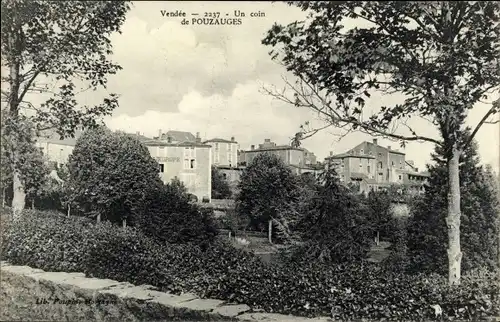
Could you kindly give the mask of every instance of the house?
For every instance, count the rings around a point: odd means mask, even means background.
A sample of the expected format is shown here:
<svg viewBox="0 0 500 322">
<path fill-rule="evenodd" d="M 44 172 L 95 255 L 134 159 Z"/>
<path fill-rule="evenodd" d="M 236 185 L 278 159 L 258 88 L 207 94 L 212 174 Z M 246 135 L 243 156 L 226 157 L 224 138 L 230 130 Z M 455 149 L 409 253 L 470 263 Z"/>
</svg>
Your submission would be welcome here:
<svg viewBox="0 0 500 322">
<path fill-rule="evenodd" d="M 39 148 L 47 159 L 51 167 L 55 168 L 67 163 L 69 160 L 69 156 L 71 155 L 76 144 L 77 139 L 82 135 L 83 131 L 75 131 L 73 138 L 60 139 L 60 136 L 54 131 L 42 131 L 36 141 L 35 146 Z"/>
<path fill-rule="evenodd" d="M 195 195 L 200 202 L 204 199 L 211 201 L 211 167 L 212 165 L 211 146 L 201 142 L 199 135 L 195 136 L 188 132 L 170 131 L 164 134 L 160 134 L 158 137 L 142 142 L 148 149 L 151 155 L 159 164 L 159 173 L 161 178 L 164 183 L 169 183 L 172 179 L 177 178 L 184 183 L 189 193 Z"/>
<path fill-rule="evenodd" d="M 219 167 L 236 167 L 238 163 L 238 144 L 233 136 L 231 139 L 229 140 L 219 138 L 215 138 L 204 141 L 203 144 L 207 144 L 212 146 L 212 164 Z"/>
<path fill-rule="evenodd" d="M 325 159 L 326 163 L 326 167 L 333 166 L 336 170 L 342 183 L 352 183 L 359 186 L 360 191 L 378 190 L 393 184 L 400 184 L 415 192 L 423 191 L 423 186 L 429 173 L 423 172 L 419 172 L 412 160 L 405 160 L 405 153 L 395 150 L 390 146 L 384 147 L 378 144 L 377 138 L 371 142 L 365 141 L 344 153 L 335 155 L 331 151 L 329 156 Z"/>
<path fill-rule="evenodd" d="M 242 151 L 239 152 L 239 164 L 243 166 L 250 164 L 257 155 L 264 153 L 269 153 L 278 156 L 284 163 L 290 167 L 295 174 L 312 173 L 317 173 L 316 164 L 316 157 L 312 152 L 300 147 L 293 147 L 289 145 L 278 145 L 269 139 L 265 139 L 263 143 L 256 148 L 252 144 L 250 150 Z"/>
</svg>

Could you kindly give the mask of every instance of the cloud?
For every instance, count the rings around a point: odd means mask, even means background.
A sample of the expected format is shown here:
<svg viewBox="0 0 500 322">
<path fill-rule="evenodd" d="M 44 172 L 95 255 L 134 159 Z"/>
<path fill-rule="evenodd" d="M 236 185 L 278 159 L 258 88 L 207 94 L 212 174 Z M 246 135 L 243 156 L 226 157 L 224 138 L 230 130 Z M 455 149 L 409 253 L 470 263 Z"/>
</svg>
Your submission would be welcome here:
<svg viewBox="0 0 500 322">
<path fill-rule="evenodd" d="M 268 137 L 279 144 L 286 144 L 304 121 L 316 118 L 310 111 L 287 105 L 261 93 L 262 84 L 281 86 L 282 82 L 280 77 L 286 70 L 270 60 L 268 49 L 260 43 L 267 30 L 277 21 L 285 24 L 304 17 L 304 13 L 283 3 L 219 2 L 204 3 L 198 2 L 135 2 L 134 7 L 127 17 L 122 34 L 113 37 L 114 60 L 123 66 L 123 70 L 110 80 L 109 91 L 120 94 L 120 107 L 107 122 L 110 127 L 134 132 L 139 131 L 151 136 L 156 135 L 159 129 L 165 130 L 172 129 L 199 132 L 205 138 L 235 136 L 242 148 L 248 149 L 251 144 L 258 144 Z M 257 11 L 265 12 L 266 18 L 251 18 L 247 16 L 241 26 L 182 26 L 179 19 L 161 17 L 160 10 L 182 10 L 189 14 L 193 12 L 216 11 L 232 13 L 236 9 L 246 12 Z M 364 140 L 372 140 L 369 136 L 354 132 L 338 142 L 334 134 L 339 131 L 332 129 L 320 133 L 304 141 L 304 146 L 323 158 L 331 151 L 338 153 L 343 152 Z M 480 130 L 477 137 L 483 162 L 491 163 L 498 172 L 499 144 L 499 127 L 489 125 Z M 410 143 L 406 148 L 407 158 L 415 160 L 418 166 L 423 168 L 433 150 L 433 144 Z M 423 135 L 437 137 L 437 131 L 425 121 L 415 119 L 411 124 Z M 392 104 L 395 98 L 374 96 L 370 102 L 375 110 L 381 103 Z M 470 115 L 468 125 L 476 124 L 487 106 L 483 105 Z M 398 147 L 398 143 L 378 138 L 380 144 Z"/>
</svg>

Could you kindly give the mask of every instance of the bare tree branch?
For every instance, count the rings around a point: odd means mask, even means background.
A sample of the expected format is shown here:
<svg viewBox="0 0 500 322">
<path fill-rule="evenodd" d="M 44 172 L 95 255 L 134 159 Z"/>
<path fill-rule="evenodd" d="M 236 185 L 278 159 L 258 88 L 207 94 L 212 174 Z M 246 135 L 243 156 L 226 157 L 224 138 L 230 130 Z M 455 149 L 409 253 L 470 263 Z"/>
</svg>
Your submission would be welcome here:
<svg viewBox="0 0 500 322">
<path fill-rule="evenodd" d="M 496 113 L 500 112 L 500 98 L 493 102 L 492 106 L 489 110 L 478 123 L 468 139 L 465 144 L 464 147 L 468 146 L 472 141 L 482 125 L 486 123 L 488 118 Z"/>
</svg>

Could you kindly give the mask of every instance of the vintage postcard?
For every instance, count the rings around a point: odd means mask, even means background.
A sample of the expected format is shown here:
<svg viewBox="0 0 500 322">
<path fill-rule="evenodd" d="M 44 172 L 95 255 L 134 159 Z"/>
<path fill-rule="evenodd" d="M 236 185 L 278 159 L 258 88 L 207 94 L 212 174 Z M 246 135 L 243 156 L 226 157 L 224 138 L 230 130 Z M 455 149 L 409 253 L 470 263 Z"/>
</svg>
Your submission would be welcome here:
<svg viewBox="0 0 500 322">
<path fill-rule="evenodd" d="M 212 320 L 281 321 L 479 320 L 500 321 L 500 3 L 493 1 L 468 2 L 372 1 L 84 1 L 2 0 L 1 43 L 1 265 L 0 321 L 79 320 L 99 321 Z"/>
</svg>

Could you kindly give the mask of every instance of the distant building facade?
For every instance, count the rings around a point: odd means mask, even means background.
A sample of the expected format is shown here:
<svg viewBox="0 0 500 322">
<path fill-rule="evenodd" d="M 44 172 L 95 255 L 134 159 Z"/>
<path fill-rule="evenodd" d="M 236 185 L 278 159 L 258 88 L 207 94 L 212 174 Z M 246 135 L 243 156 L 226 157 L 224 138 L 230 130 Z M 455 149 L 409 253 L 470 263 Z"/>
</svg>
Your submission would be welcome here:
<svg viewBox="0 0 500 322">
<path fill-rule="evenodd" d="M 51 166 L 52 168 L 59 167 L 63 165 L 68 163 L 69 157 L 72 153 L 76 144 L 76 139 L 83 133 L 80 131 L 75 131 L 75 138 L 66 138 L 61 140 L 57 133 L 50 131 L 44 131 L 37 139 L 35 146 L 39 148 L 42 152 Z"/>
<path fill-rule="evenodd" d="M 211 200 L 211 167 L 212 165 L 211 146 L 202 143 L 198 133 L 196 137 L 189 132 L 173 131 L 169 131 L 151 140 L 142 141 L 147 147 L 151 155 L 159 164 L 159 173 L 161 178 L 164 183 L 169 183 L 172 179 L 177 178 L 184 183 L 189 193 L 195 195 L 199 201 L 206 199 Z"/>
<path fill-rule="evenodd" d="M 346 152 L 341 154 L 335 155 L 331 152 L 329 157 L 325 158 L 325 166 L 333 166 L 336 170 L 342 183 L 353 183 L 359 186 L 363 192 L 385 188 L 392 184 L 399 184 L 414 192 L 423 192 L 423 186 L 429 174 L 425 172 L 418 172 L 418 168 L 415 167 L 413 162 L 405 160 L 405 153 L 392 149 L 391 146 L 385 147 L 378 145 L 377 139 L 373 139 L 372 143 L 365 141 Z"/>
<path fill-rule="evenodd" d="M 236 142 L 234 137 L 231 137 L 231 140 L 228 140 L 219 138 L 215 138 L 202 142 L 205 144 L 211 145 L 212 164 L 218 167 L 237 167 L 238 163 L 238 143 Z"/>
<path fill-rule="evenodd" d="M 257 155 L 264 153 L 275 155 L 281 159 L 284 163 L 290 167 L 295 174 L 312 173 L 316 173 L 321 169 L 317 169 L 316 156 L 311 152 L 303 148 L 298 148 L 287 145 L 277 145 L 269 139 L 265 139 L 265 141 L 256 148 L 253 144 L 250 150 L 242 151 L 239 152 L 239 164 L 243 166 L 249 165 Z"/>
</svg>

